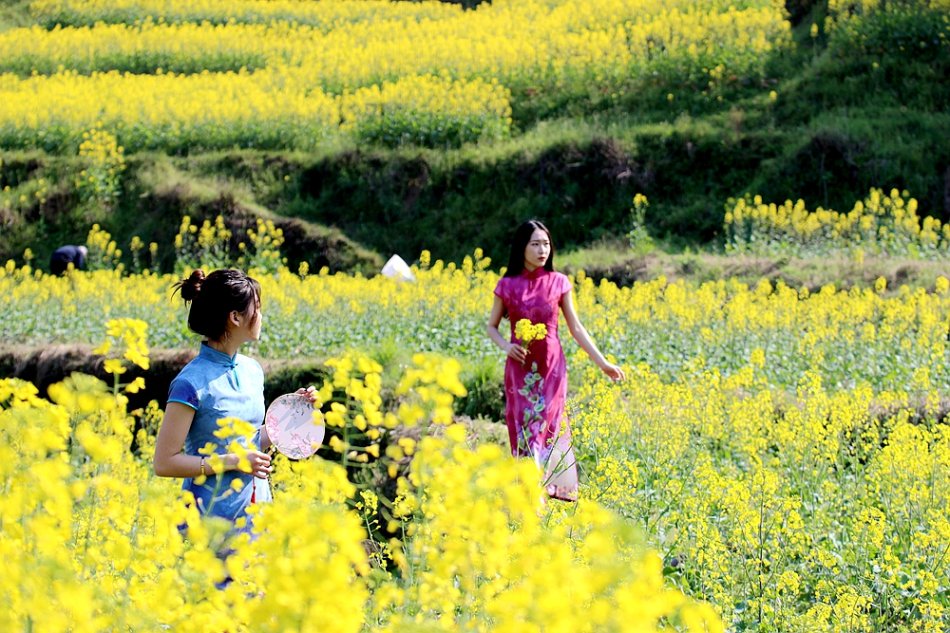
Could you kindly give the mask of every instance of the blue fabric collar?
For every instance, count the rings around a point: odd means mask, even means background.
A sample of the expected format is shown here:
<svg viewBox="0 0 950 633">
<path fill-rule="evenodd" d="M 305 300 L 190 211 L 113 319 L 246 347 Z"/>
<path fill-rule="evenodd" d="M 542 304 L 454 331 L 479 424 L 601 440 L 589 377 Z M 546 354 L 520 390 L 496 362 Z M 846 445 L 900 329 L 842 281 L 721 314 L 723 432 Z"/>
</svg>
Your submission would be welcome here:
<svg viewBox="0 0 950 633">
<path fill-rule="evenodd" d="M 233 357 L 215 349 L 206 342 L 202 342 L 199 353 L 199 357 L 211 362 L 229 367 L 230 369 L 234 369 L 236 366 L 236 352 Z"/>
</svg>

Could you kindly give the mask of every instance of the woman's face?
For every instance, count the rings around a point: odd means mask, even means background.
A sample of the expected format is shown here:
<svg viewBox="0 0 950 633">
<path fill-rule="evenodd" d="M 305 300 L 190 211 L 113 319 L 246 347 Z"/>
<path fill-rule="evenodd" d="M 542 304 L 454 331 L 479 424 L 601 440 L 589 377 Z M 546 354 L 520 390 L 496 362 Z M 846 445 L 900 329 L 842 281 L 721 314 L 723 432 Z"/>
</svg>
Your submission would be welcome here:
<svg viewBox="0 0 950 633">
<path fill-rule="evenodd" d="M 251 341 L 259 341 L 262 327 L 263 315 L 260 304 L 258 301 L 255 312 L 249 325 L 250 329 Z"/>
<path fill-rule="evenodd" d="M 525 250 L 524 256 L 525 268 L 529 270 L 533 270 L 544 266 L 550 256 L 551 250 L 551 243 L 548 235 L 543 229 L 535 229 L 530 238 Z"/>
<path fill-rule="evenodd" d="M 254 313 L 249 323 L 251 338 L 250 340 L 259 341 L 262 327 L 263 317 L 260 298 L 257 297 Z"/>
<path fill-rule="evenodd" d="M 241 337 L 243 341 L 258 341 L 260 338 L 263 316 L 261 308 L 260 300 L 258 299 L 254 308 L 248 310 L 248 312 L 243 314 L 238 313 L 238 320 L 240 324 L 234 329 L 238 331 L 231 334 L 237 334 Z"/>
</svg>

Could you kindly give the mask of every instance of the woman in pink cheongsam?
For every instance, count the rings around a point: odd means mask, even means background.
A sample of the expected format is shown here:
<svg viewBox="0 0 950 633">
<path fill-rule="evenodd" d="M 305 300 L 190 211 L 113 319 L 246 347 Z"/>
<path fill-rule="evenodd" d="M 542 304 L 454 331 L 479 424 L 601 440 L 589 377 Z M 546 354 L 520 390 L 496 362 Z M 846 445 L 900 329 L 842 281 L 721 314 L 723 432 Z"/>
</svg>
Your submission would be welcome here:
<svg viewBox="0 0 950 633">
<path fill-rule="evenodd" d="M 532 457 L 544 473 L 544 485 L 550 497 L 573 502 L 577 497 L 577 469 L 571 443 L 570 427 L 565 412 L 567 385 L 566 361 L 558 336 L 559 310 L 563 312 L 569 330 L 578 344 L 611 380 L 624 380 L 623 370 L 605 359 L 581 323 L 573 306 L 570 282 L 566 276 L 553 270 L 554 249 L 549 230 L 540 221 L 530 220 L 518 227 L 513 238 L 507 271 L 496 285 L 494 301 L 487 327 L 488 336 L 507 354 L 505 373 L 506 418 L 512 455 Z M 515 337 L 515 324 L 522 319 L 547 326 L 547 336 L 524 345 Z M 506 314 L 511 326 L 510 338 L 506 339 L 497 328 Z"/>
</svg>

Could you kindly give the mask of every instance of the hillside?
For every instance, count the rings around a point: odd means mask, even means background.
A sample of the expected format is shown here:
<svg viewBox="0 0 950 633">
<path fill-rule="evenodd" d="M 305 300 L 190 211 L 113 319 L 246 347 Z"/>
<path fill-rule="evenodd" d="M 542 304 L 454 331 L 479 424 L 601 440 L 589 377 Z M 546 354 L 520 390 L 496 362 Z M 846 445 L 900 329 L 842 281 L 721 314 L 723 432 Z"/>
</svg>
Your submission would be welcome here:
<svg viewBox="0 0 950 633">
<path fill-rule="evenodd" d="M 864 2 L 594 2 L 580 13 L 575 2 L 481 4 L 475 11 L 440 3 L 120 2 L 48 1 L 7 3 L 0 14 L 0 100 L 9 105 L 0 114 L 0 259 L 19 258 L 28 246 L 42 263 L 56 243 L 81 241 L 95 221 L 112 234 L 121 249 L 135 236 L 161 245 L 155 266 L 172 268 L 171 242 L 184 214 L 196 221 L 222 214 L 235 232 L 258 217 L 275 219 L 288 233 L 285 251 L 291 265 L 371 271 L 393 251 L 411 260 L 426 248 L 436 257 L 457 260 L 479 246 L 500 262 L 510 226 L 531 215 L 543 219 L 569 251 L 622 237 L 630 230 L 630 201 L 637 192 L 650 198 L 645 229 L 667 249 L 720 250 L 726 200 L 749 193 L 777 202 L 801 197 L 810 205 L 846 211 L 872 187 L 907 189 L 919 202 L 921 215 L 950 220 L 950 85 L 950 26 L 946 2 Z M 106 150 L 80 146 L 97 124 L 122 147 L 115 164 L 100 163 L 105 180 L 89 185 L 92 168 Z"/>
<path fill-rule="evenodd" d="M 950 151 L 950 0 L 452 0 L 0 0 L 0 425 L 0 543 L 5 553 L 0 631 L 336 631 L 342 633 L 450 631 L 939 633 L 950 630 Z M 508 232 L 526 216 L 540 216 L 555 232 L 557 274 L 538 270 L 526 246 L 526 275 L 499 283 Z M 50 250 L 63 242 L 87 244 L 87 270 L 44 275 Z M 292 422 L 265 404 L 312 384 L 315 411 Z M 412 281 L 376 274 L 392 251 L 411 261 Z M 223 283 L 191 272 L 234 265 L 251 273 Z M 300 431 L 297 421 L 320 426 L 282 454 L 281 437 Z"/>
</svg>

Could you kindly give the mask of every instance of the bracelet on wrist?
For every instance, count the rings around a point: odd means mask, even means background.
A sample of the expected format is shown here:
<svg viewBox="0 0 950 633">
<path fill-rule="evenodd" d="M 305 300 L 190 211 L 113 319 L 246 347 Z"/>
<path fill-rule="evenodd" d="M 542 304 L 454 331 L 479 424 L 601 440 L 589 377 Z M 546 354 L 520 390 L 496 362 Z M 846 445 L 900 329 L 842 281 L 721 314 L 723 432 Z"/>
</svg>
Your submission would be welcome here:
<svg viewBox="0 0 950 633">
<path fill-rule="evenodd" d="M 206 473 L 206 464 L 205 457 L 201 455 L 200 462 L 200 475 L 203 477 L 207 476 Z"/>
</svg>

